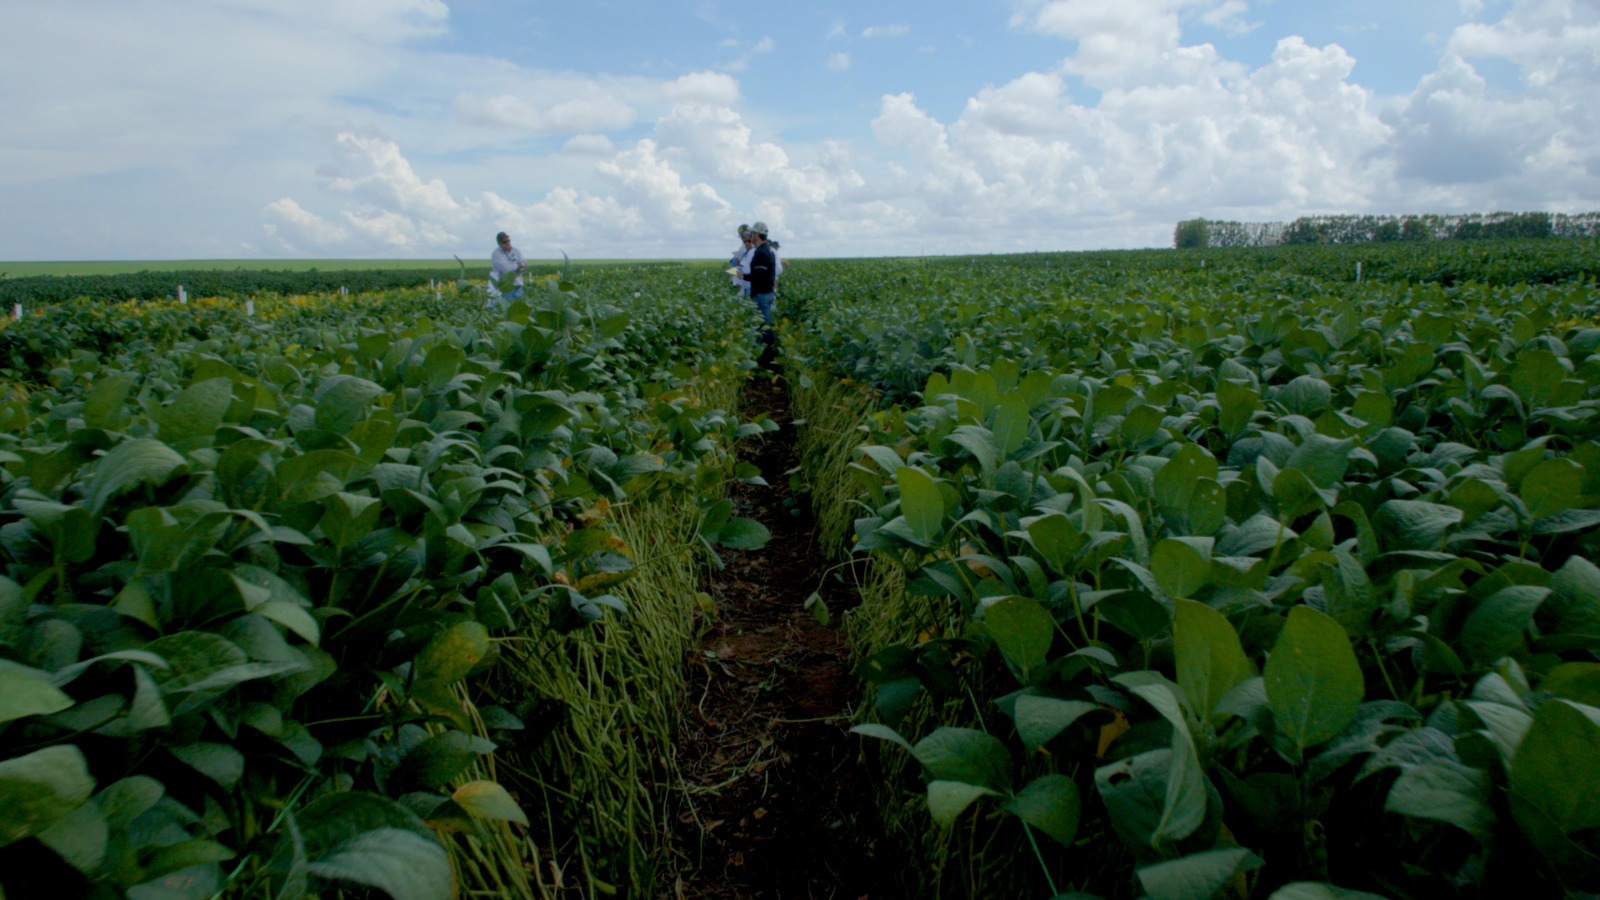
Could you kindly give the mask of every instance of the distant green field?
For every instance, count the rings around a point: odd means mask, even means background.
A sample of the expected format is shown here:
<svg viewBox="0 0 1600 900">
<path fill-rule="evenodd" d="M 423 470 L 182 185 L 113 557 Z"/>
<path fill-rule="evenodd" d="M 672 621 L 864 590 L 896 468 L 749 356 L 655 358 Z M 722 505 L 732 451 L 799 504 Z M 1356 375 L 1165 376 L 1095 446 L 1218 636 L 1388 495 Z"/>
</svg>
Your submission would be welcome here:
<svg viewBox="0 0 1600 900">
<path fill-rule="evenodd" d="M 147 272 L 243 270 L 250 271 L 344 271 L 459 268 L 456 259 L 280 259 L 101 261 L 0 261 L 0 277 L 107 275 Z M 487 260 L 470 260 L 466 261 L 469 272 L 488 268 Z M 574 260 L 576 266 L 618 262 L 614 260 Z M 530 260 L 530 265 L 560 265 L 562 260 Z"/>
</svg>

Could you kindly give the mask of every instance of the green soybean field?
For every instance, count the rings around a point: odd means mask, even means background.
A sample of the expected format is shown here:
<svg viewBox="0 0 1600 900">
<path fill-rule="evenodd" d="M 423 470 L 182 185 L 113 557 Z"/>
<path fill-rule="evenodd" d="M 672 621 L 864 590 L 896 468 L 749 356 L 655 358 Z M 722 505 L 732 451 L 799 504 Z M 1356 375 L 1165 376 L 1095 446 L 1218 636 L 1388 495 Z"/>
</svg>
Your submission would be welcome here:
<svg viewBox="0 0 1600 900">
<path fill-rule="evenodd" d="M 775 347 L 758 344 L 759 316 L 713 265 L 623 263 L 539 268 L 525 298 L 497 305 L 449 270 L 369 282 L 336 270 L 316 279 L 198 282 L 179 299 L 172 272 L 0 284 L 16 294 L 0 339 L 0 897 L 170 898 L 807 896 L 828 885 L 838 896 L 1135 900 L 1582 897 L 1600 889 L 1600 249 L 1591 238 L 790 262 L 780 281 Z M 845 653 L 824 676 L 852 686 L 841 713 L 773 712 L 784 723 L 827 721 L 801 745 L 684 740 L 733 715 L 708 684 L 781 694 L 781 668 L 717 649 L 748 598 L 719 585 L 764 569 L 786 582 L 782 615 L 837 637 Z M 876 854 L 871 886 L 820 846 L 790 846 L 783 869 L 726 862 L 733 833 L 803 845 L 785 821 L 841 792 L 794 774 L 851 783 L 873 814 L 825 817 Z M 783 792 L 739 793 L 722 771 Z"/>
</svg>

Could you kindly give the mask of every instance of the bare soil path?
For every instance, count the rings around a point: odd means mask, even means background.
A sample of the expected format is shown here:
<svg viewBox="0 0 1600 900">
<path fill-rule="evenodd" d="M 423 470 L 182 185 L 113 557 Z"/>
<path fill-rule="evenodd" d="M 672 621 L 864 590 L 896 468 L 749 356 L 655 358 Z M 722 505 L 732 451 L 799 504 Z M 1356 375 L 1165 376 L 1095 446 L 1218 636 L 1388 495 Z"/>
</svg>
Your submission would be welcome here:
<svg viewBox="0 0 1600 900">
<path fill-rule="evenodd" d="M 742 419 L 765 412 L 781 429 L 741 444 L 741 456 L 758 465 L 769 486 L 739 485 L 733 497 L 739 515 L 758 519 L 773 532 L 767 547 L 756 551 L 720 551 L 727 565 L 706 585 L 718 608 L 693 656 L 689 703 L 681 723 L 677 755 L 682 791 L 677 794 L 675 850 L 658 882 L 657 897 L 688 900 L 745 900 L 749 898 L 819 898 L 889 900 L 896 896 L 870 788 L 857 763 L 858 738 L 847 733 L 860 690 L 836 617 L 856 599 L 819 583 L 827 563 L 819 557 L 808 502 L 790 490 L 790 473 L 798 471 L 786 384 L 781 376 L 764 368 L 745 386 Z M 832 625 L 820 625 L 802 604 L 820 586 L 835 619 Z"/>
</svg>

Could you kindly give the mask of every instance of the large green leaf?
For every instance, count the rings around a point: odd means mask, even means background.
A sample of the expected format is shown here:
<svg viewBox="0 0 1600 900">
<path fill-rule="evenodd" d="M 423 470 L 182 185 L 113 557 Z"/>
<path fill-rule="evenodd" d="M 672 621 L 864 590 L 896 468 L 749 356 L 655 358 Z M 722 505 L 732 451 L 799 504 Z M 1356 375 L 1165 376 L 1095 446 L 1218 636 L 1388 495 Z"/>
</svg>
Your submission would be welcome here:
<svg viewBox="0 0 1600 900">
<path fill-rule="evenodd" d="M 941 780 L 934 780 L 927 785 L 927 801 L 930 813 L 936 823 L 944 827 L 950 827 L 964 810 L 982 796 L 995 796 L 998 792 L 985 786 L 961 781 Z"/>
<path fill-rule="evenodd" d="M 1307 606 L 1294 607 L 1262 671 L 1270 707 L 1279 728 L 1301 751 L 1334 737 L 1354 718 L 1365 693 L 1363 675 L 1346 633 L 1334 619 Z"/>
<path fill-rule="evenodd" d="M 1192 712 L 1180 686 L 1159 673 L 1147 669 L 1117 674 L 1112 679 L 1115 683 L 1126 687 L 1130 692 L 1144 700 L 1172 725 L 1174 742 L 1192 743 Z"/>
<path fill-rule="evenodd" d="M 1486 844 L 1490 841 L 1495 819 L 1492 803 L 1491 786 L 1489 773 L 1448 760 L 1436 759 L 1405 767 L 1385 799 L 1385 810 L 1417 818 L 1424 818 L 1457 826 Z"/>
<path fill-rule="evenodd" d="M 1461 645 L 1474 660 L 1483 664 L 1491 663 L 1503 656 L 1522 650 L 1525 646 L 1524 634 L 1531 628 L 1535 612 L 1550 593 L 1550 589 L 1529 585 L 1518 585 L 1501 589 L 1483 600 L 1468 617 L 1462 627 L 1460 639 Z"/>
<path fill-rule="evenodd" d="M 950 727 L 939 727 L 912 746 L 912 754 L 928 771 L 932 780 L 954 781 L 987 787 L 997 791 L 1008 791 L 1011 781 L 1011 758 L 1003 743 L 993 736 L 974 729 Z"/>
<path fill-rule="evenodd" d="M 373 401 L 385 392 L 382 387 L 370 381 L 349 375 L 334 375 L 321 380 L 313 397 L 316 410 L 315 421 L 317 428 L 341 434 L 349 432 L 357 423 L 367 418 L 371 413 Z"/>
<path fill-rule="evenodd" d="M 441 340 L 430 348 L 422 364 L 422 371 L 426 378 L 426 387 L 431 388 L 438 388 L 447 384 L 459 371 L 465 359 L 465 355 L 459 346 Z"/>
<path fill-rule="evenodd" d="M 1084 716 L 1099 711 L 1101 707 L 1091 702 L 1025 694 L 1017 698 L 1013 708 L 1013 717 L 1019 733 L 1030 752 L 1036 751 Z"/>
<path fill-rule="evenodd" d="M 884 475 L 893 477 L 905 463 L 897 451 L 891 447 L 876 445 L 863 445 L 857 448 L 857 452 L 867 457 L 877 465 Z"/>
<path fill-rule="evenodd" d="M 1582 708 L 1567 701 L 1554 699 L 1542 703 L 1534 715 L 1532 724 L 1511 758 L 1509 784 L 1513 814 L 1537 845 L 1544 833 L 1539 820 L 1547 821 L 1565 835 L 1584 829 L 1600 828 L 1600 767 L 1577 762 L 1600 759 L 1600 709 Z"/>
<path fill-rule="evenodd" d="M 1574 887 L 1591 888 L 1597 884 L 1595 873 L 1600 872 L 1600 854 L 1596 853 L 1593 840 L 1600 817 L 1600 778 L 1594 766 L 1575 762 L 1594 759 L 1600 751 L 1600 709 L 1575 706 L 1563 700 L 1551 699 L 1540 705 L 1536 719 L 1512 759 L 1508 790 L 1512 817 L 1527 840 L 1557 875 Z"/>
<path fill-rule="evenodd" d="M 1192 744 L 1185 735 L 1183 740 L 1175 740 L 1172 747 L 1149 751 L 1097 768 L 1095 775 L 1096 788 L 1120 837 L 1133 848 L 1166 852 L 1177 842 L 1193 833 L 1205 820 L 1208 800 L 1205 780 Z"/>
<path fill-rule="evenodd" d="M 705 539 L 710 542 L 715 542 L 732 517 L 734 508 L 732 500 L 725 498 L 719 498 L 704 506 L 697 532 Z"/>
<path fill-rule="evenodd" d="M 170 752 L 189 766 L 227 790 L 232 790 L 243 775 L 245 767 L 245 756 L 231 745 L 213 742 L 195 742 L 170 746 Z"/>
<path fill-rule="evenodd" d="M 1600 708 L 1600 663 L 1574 662 L 1560 664 L 1551 669 L 1539 684 L 1540 690 L 1549 692 L 1555 696 L 1590 706 Z"/>
<path fill-rule="evenodd" d="M 986 417 L 999 401 L 999 387 L 993 375 L 987 371 L 976 371 L 959 368 L 951 372 L 951 388 L 961 396 L 975 404 L 980 418 Z"/>
<path fill-rule="evenodd" d="M 101 521 L 81 506 L 65 504 L 42 498 L 37 495 L 28 496 L 31 492 L 19 492 L 12 501 L 17 510 L 47 537 L 57 557 L 69 563 L 84 563 L 94 556 Z"/>
<path fill-rule="evenodd" d="M 1370 390 L 1361 392 L 1356 396 L 1350 412 L 1376 430 L 1386 429 L 1393 423 L 1394 405 L 1392 397 L 1386 392 Z"/>
<path fill-rule="evenodd" d="M 879 723 L 863 723 L 851 727 L 850 732 L 889 741 L 902 747 L 908 751 L 912 751 L 912 745 L 890 726 Z"/>
<path fill-rule="evenodd" d="M 1326 603 L 1324 610 L 1337 621 L 1357 640 L 1369 633 L 1372 616 L 1379 605 L 1369 576 L 1359 560 L 1340 546 L 1332 548 L 1333 564 L 1323 566 L 1322 581 Z"/>
<path fill-rule="evenodd" d="M 310 610 L 310 603 L 290 582 L 268 570 L 256 566 L 243 565 L 232 568 L 231 576 L 242 597 L 247 596 L 263 598 L 250 609 L 253 613 L 281 625 L 313 645 L 320 641 L 320 626 Z"/>
<path fill-rule="evenodd" d="M 1260 394 L 1251 388 L 1229 381 L 1218 381 L 1215 394 L 1219 409 L 1218 424 L 1225 437 L 1240 438 L 1246 431 L 1255 413 L 1260 407 Z"/>
<path fill-rule="evenodd" d="M 1557 356 L 1549 350 L 1536 348 L 1526 350 L 1519 354 L 1515 363 L 1508 372 L 1508 379 L 1512 387 L 1524 400 L 1530 409 L 1540 408 L 1559 387 L 1566 376 L 1566 372 Z"/>
<path fill-rule="evenodd" d="M 1071 518 L 1062 513 L 1051 513 L 1023 520 L 1025 537 L 1045 563 L 1058 573 L 1066 573 L 1077 553 L 1087 544 L 1087 538 L 1072 522 Z"/>
<path fill-rule="evenodd" d="M 1290 456 L 1283 468 L 1303 471 L 1318 487 L 1336 487 L 1342 482 L 1349 464 L 1350 453 L 1357 443 L 1354 438 L 1338 440 L 1319 434 L 1310 434 L 1305 437 Z"/>
<path fill-rule="evenodd" d="M 107 374 L 98 381 L 86 396 L 83 411 L 84 422 L 87 427 L 108 430 L 120 430 L 128 417 L 124 405 L 129 392 L 138 379 L 133 372 L 116 372 Z"/>
<path fill-rule="evenodd" d="M 1262 866 L 1262 860 L 1243 847 L 1233 847 L 1206 851 L 1140 868 L 1136 874 L 1149 900 L 1212 900 L 1220 895 L 1224 887 L 1238 874 Z"/>
<path fill-rule="evenodd" d="M 1155 476 L 1153 487 L 1155 501 L 1159 507 L 1181 515 L 1187 515 L 1197 483 L 1200 479 L 1216 479 L 1219 471 L 1217 460 L 1199 444 L 1188 443 L 1183 445 L 1162 466 Z"/>
<path fill-rule="evenodd" d="M 496 747 L 492 742 L 453 729 L 431 736 L 410 750 L 391 778 L 389 790 L 440 789 Z"/>
<path fill-rule="evenodd" d="M 1035 600 L 1020 596 L 1008 596 L 986 605 L 983 610 L 988 632 L 1007 660 L 1017 671 L 1022 681 L 1028 681 L 1031 671 L 1044 663 L 1055 635 L 1056 624 L 1050 613 Z"/>
<path fill-rule="evenodd" d="M 961 425 L 945 437 L 946 441 L 970 453 L 978 462 L 981 473 L 987 478 L 993 475 L 999 460 L 999 452 L 995 436 L 988 429 L 973 425 Z"/>
<path fill-rule="evenodd" d="M 1574 553 L 1551 577 L 1548 586 L 1552 592 L 1541 607 L 1539 613 L 1541 629 L 1546 636 L 1540 640 L 1540 649 L 1563 650 L 1590 650 L 1600 646 L 1600 568 L 1582 556 Z"/>
<path fill-rule="evenodd" d="M 268 662 L 251 660 L 244 650 L 225 638 L 208 632 L 188 631 L 156 639 L 145 646 L 145 651 L 161 657 L 169 666 L 152 674 L 162 697 L 175 698 L 175 704 L 170 713 L 174 716 L 203 707 L 229 688 L 247 681 L 280 678 L 307 669 L 304 658 Z"/>
<path fill-rule="evenodd" d="M 1447 535 L 1464 518 L 1461 510 L 1451 506 L 1423 501 L 1395 499 L 1383 503 L 1373 516 L 1373 523 L 1385 551 L 1408 550 L 1439 550 Z"/>
<path fill-rule="evenodd" d="M 95 795 L 94 802 L 104 813 L 108 827 L 114 831 L 124 830 L 139 816 L 156 805 L 165 793 L 165 787 L 153 778 L 141 774 L 118 780 Z"/>
<path fill-rule="evenodd" d="M 229 378 L 218 377 L 201 381 L 183 390 L 168 404 L 160 409 L 157 415 L 158 434 L 164 442 L 174 447 L 192 447 L 196 445 L 209 445 L 232 402 L 233 383 Z"/>
<path fill-rule="evenodd" d="M 58 712 L 73 706 L 75 700 L 47 680 L 44 674 L 0 659 L 0 676 L 4 676 L 5 686 L 0 692 L 0 724 L 24 717 Z"/>
<path fill-rule="evenodd" d="M 359 457 L 341 450 L 317 449 L 281 460 L 276 467 L 278 483 L 284 502 L 305 503 L 316 501 L 345 488 L 350 481 L 371 469 L 372 465 Z"/>
<path fill-rule="evenodd" d="M 383 509 L 382 501 L 377 498 L 337 491 L 323 498 L 323 514 L 318 524 L 324 536 L 337 548 L 341 549 L 364 537 L 375 528 Z"/>
<path fill-rule="evenodd" d="M 1530 514 L 1537 519 L 1556 515 L 1579 506 L 1583 503 L 1585 470 L 1582 466 L 1565 457 L 1539 461 L 1524 477 L 1517 489 Z"/>
<path fill-rule="evenodd" d="M 997 450 L 1001 458 L 1008 457 L 1026 442 L 1031 424 L 1028 405 L 1019 393 L 1012 391 L 1000 397 L 995 413 L 992 431 Z"/>
<path fill-rule="evenodd" d="M 944 501 L 937 484 L 932 477 L 920 469 L 910 466 L 903 466 L 895 473 L 900 492 L 900 511 L 913 535 L 926 546 L 934 546 L 941 531 L 944 515 Z"/>
<path fill-rule="evenodd" d="M 1244 653 L 1238 634 L 1226 617 L 1203 603 L 1181 599 L 1175 601 L 1174 646 L 1177 680 L 1199 716 L 1205 718 L 1215 714 L 1220 701 L 1234 686 L 1256 675 L 1254 667 Z"/>
<path fill-rule="evenodd" d="M 1157 542 L 1151 549 L 1151 571 L 1166 596 L 1192 598 L 1209 583 L 1212 565 L 1213 539 L 1206 537 L 1169 537 Z"/>
<path fill-rule="evenodd" d="M 305 870 L 324 879 L 353 882 L 385 891 L 395 900 L 447 900 L 452 894 L 451 868 L 443 847 L 420 819 L 392 800 L 362 792 L 342 792 L 321 796 L 296 815 Z M 287 840 L 273 860 L 273 868 L 284 873 L 290 869 L 294 855 Z"/>
<path fill-rule="evenodd" d="M 1326 380 L 1308 375 L 1302 375 L 1295 378 L 1278 390 L 1275 399 L 1285 407 L 1289 412 L 1310 418 L 1314 417 L 1329 406 L 1332 396 L 1332 388 Z"/>
<path fill-rule="evenodd" d="M 169 667 L 157 671 L 157 683 L 164 693 L 172 693 L 206 683 L 213 677 L 246 665 L 249 661 L 249 655 L 241 648 L 224 638 L 208 632 L 188 631 L 159 638 L 146 644 L 144 650 L 165 660 Z"/>
<path fill-rule="evenodd" d="M 1071 778 L 1059 773 L 1048 773 L 1035 779 L 1003 804 L 1002 808 L 1020 818 L 1029 825 L 1042 831 L 1065 847 L 1072 845 L 1078 827 L 1082 802 L 1078 786 Z"/>
<path fill-rule="evenodd" d="M 97 514 L 103 512 L 107 503 L 117 495 L 141 484 L 159 486 L 187 470 L 184 458 L 169 446 L 157 440 L 146 438 L 127 440 L 113 448 L 95 464 L 95 472 L 86 490 L 86 497 L 91 511 Z"/>
<path fill-rule="evenodd" d="M 1304 470 L 1287 468 L 1278 471 L 1273 477 L 1271 483 L 1271 493 L 1278 517 L 1286 521 L 1292 521 L 1310 512 L 1333 507 L 1338 501 L 1337 488 L 1318 486 Z M 1265 471 L 1265 467 L 1258 464 L 1258 471 Z"/>
<path fill-rule="evenodd" d="M 88 801 L 36 834 L 37 839 L 55 852 L 80 872 L 92 878 L 96 875 L 106 857 L 110 834 L 105 813 L 97 803 Z"/>
<path fill-rule="evenodd" d="M 1298 539 L 1298 533 L 1269 515 L 1258 513 L 1236 526 L 1225 528 L 1215 547 L 1215 553 L 1222 556 L 1237 557 L 1261 556 L 1279 548 L 1284 544 Z"/>
<path fill-rule="evenodd" d="M 771 532 L 765 525 L 754 519 L 737 517 L 729 520 L 719 533 L 715 543 L 734 549 L 745 550 L 761 549 L 771 540 Z"/>
<path fill-rule="evenodd" d="M 215 888 L 210 886 L 197 890 L 197 875 L 204 870 L 206 878 L 213 878 L 219 874 L 214 864 L 234 857 L 233 851 L 214 841 L 203 839 L 193 839 L 162 846 L 142 857 L 142 876 L 146 879 L 139 887 L 129 891 L 130 900 L 176 900 L 214 895 Z"/>
<path fill-rule="evenodd" d="M 95 786 L 85 758 L 75 744 L 58 744 L 17 757 L 0 761 L 0 847 L 39 834 L 89 800 Z"/>
<path fill-rule="evenodd" d="M 1183 513 L 1189 531 L 1195 535 L 1212 535 L 1219 531 L 1227 521 L 1227 492 L 1223 485 L 1215 479 L 1203 478 L 1196 481 L 1187 506 Z"/>
</svg>

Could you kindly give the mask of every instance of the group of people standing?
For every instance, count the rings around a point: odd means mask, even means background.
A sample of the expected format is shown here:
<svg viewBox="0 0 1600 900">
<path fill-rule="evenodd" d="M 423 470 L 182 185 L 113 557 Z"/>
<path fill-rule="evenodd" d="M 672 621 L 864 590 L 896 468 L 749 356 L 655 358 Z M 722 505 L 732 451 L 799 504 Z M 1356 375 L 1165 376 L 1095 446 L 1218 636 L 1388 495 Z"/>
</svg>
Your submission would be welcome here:
<svg viewBox="0 0 1600 900">
<path fill-rule="evenodd" d="M 761 339 L 764 344 L 772 344 L 773 307 L 776 299 L 776 282 L 783 269 L 778 242 L 770 239 L 766 223 L 758 221 L 750 225 L 740 224 L 737 230 L 741 243 L 729 259 L 730 275 L 742 294 L 751 299 L 760 313 L 764 323 Z M 490 303 L 495 304 L 502 299 L 518 299 L 523 296 L 524 285 L 521 273 L 527 269 L 527 263 L 505 232 L 496 234 L 496 246 L 490 255 L 491 271 L 488 283 Z M 501 280 L 513 273 L 517 275 L 510 290 L 502 290 Z"/>
<path fill-rule="evenodd" d="M 744 295 L 750 298 L 761 314 L 764 324 L 761 339 L 764 344 L 772 344 L 773 307 L 776 299 L 776 282 L 783 269 L 778 242 L 769 240 L 768 226 L 763 222 L 758 221 L 751 225 L 740 224 L 737 231 L 742 245 L 735 250 L 730 260 L 730 273 L 734 283 Z"/>
</svg>

